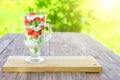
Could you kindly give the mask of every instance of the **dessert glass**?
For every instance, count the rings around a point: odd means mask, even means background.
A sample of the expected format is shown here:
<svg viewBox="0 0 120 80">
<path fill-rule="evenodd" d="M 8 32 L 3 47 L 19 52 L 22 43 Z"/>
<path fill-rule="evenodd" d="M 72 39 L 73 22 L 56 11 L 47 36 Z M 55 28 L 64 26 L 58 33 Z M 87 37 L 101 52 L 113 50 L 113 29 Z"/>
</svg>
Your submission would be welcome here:
<svg viewBox="0 0 120 80">
<path fill-rule="evenodd" d="M 37 14 L 33 12 L 30 12 L 30 13 L 24 16 L 25 34 L 24 32 L 24 41 L 26 45 L 29 49 L 29 52 L 30 56 L 26 57 L 25 60 L 26 62 L 33 63 L 40 63 L 45 61 L 46 60 L 42 57 L 40 57 L 41 49 L 42 46 L 45 41 L 49 41 L 51 39 L 52 29 L 51 25 L 48 23 L 46 23 L 46 15 L 44 14 Z"/>
</svg>

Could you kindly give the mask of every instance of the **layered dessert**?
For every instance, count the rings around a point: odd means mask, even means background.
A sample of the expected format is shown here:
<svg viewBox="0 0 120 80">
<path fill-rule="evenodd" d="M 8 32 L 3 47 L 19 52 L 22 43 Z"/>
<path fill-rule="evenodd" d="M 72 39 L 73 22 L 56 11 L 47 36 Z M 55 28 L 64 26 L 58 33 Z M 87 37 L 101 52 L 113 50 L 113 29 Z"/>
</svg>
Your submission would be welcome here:
<svg viewBox="0 0 120 80">
<path fill-rule="evenodd" d="M 25 29 L 25 33 L 24 38 L 26 46 L 30 48 L 37 48 L 41 46 L 44 40 L 44 35 L 45 21 L 45 15 L 39 14 L 41 15 L 34 13 L 36 12 L 30 12 L 30 13 L 24 16 L 24 21 Z"/>
</svg>

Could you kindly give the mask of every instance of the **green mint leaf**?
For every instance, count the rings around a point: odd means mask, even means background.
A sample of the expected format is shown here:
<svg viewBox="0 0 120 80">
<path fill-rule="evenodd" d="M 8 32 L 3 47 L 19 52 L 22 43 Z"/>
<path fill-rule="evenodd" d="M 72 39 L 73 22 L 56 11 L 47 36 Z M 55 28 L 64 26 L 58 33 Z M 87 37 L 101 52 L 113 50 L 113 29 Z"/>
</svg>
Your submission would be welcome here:
<svg viewBox="0 0 120 80">
<path fill-rule="evenodd" d="M 33 8 L 29 7 L 29 12 L 33 12 Z"/>
</svg>

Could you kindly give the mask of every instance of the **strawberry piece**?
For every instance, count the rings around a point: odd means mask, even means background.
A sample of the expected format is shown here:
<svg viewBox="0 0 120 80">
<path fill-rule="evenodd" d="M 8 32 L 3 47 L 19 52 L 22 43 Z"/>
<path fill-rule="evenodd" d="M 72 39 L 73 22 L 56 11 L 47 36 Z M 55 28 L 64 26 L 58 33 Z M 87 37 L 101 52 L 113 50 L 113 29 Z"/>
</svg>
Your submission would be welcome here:
<svg viewBox="0 0 120 80">
<path fill-rule="evenodd" d="M 35 12 L 31 12 L 30 11 L 29 16 L 33 16 L 37 14 Z"/>
<path fill-rule="evenodd" d="M 26 30 L 28 34 L 28 35 L 32 35 L 33 33 L 35 31 L 29 28 L 26 28 Z"/>
<path fill-rule="evenodd" d="M 28 34 L 29 35 L 34 36 L 32 37 L 38 38 L 38 37 L 41 33 L 41 31 L 34 31 L 34 30 L 30 28 L 26 28 L 26 30 Z"/>
<path fill-rule="evenodd" d="M 31 35 L 33 32 L 33 30 L 29 30 L 28 33 L 28 35 Z"/>
<path fill-rule="evenodd" d="M 32 35 L 33 36 L 36 38 L 38 38 L 39 34 L 37 31 L 34 31 Z"/>
<path fill-rule="evenodd" d="M 29 23 L 32 23 L 33 21 L 34 20 L 29 20 Z"/>
<path fill-rule="evenodd" d="M 40 23 L 41 19 L 40 17 L 36 17 L 35 20 L 38 20 Z"/>
</svg>

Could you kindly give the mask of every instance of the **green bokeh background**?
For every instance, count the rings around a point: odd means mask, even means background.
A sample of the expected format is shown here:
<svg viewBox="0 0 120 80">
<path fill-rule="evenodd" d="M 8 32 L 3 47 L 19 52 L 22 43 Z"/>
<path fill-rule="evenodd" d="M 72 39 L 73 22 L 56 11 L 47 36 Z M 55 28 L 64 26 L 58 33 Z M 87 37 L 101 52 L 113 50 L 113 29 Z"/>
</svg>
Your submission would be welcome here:
<svg viewBox="0 0 120 80">
<path fill-rule="evenodd" d="M 114 51 L 116 54 L 120 54 L 120 48 L 119 50 L 120 44 L 119 46 L 120 38 L 120 1 L 118 0 L 0 0 L 0 36 L 2 36 L 8 33 L 22 33 L 24 30 L 23 19 L 23 15 L 27 13 L 28 7 L 32 7 L 33 8 L 37 11 L 47 14 L 47 22 L 51 23 L 52 25 L 53 31 L 66 32 L 79 32 L 86 33 L 90 35 L 107 47 Z"/>
</svg>

